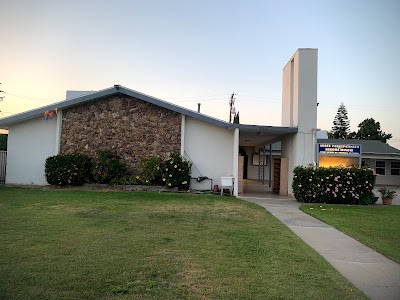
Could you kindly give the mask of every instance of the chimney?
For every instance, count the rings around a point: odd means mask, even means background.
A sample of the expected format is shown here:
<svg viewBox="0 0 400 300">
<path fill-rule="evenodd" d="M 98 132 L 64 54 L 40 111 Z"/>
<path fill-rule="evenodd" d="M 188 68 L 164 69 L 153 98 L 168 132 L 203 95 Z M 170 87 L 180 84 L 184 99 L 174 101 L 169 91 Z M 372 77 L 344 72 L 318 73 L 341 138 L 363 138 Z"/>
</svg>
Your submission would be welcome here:
<svg viewBox="0 0 400 300">
<path fill-rule="evenodd" d="M 198 113 L 200 113 L 200 111 L 201 103 L 198 103 Z"/>
</svg>

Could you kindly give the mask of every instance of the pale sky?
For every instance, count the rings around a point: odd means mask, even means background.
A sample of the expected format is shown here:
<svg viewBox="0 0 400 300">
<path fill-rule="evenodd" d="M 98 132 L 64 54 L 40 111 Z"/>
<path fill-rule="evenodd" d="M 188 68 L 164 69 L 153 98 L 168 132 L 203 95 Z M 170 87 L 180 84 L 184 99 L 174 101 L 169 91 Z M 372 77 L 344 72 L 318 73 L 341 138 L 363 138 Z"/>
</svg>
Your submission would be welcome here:
<svg viewBox="0 0 400 300">
<path fill-rule="evenodd" d="M 240 111 L 240 121 L 244 124 L 281 125 L 282 70 L 297 48 L 319 48 L 318 75 L 318 128 L 330 130 L 338 107 L 342 101 L 347 108 L 352 130 L 364 119 L 373 118 L 381 123 L 381 129 L 395 137 L 388 143 L 400 149 L 400 0 L 273 1 L 163 0 L 122 1 L 82 0 L 0 0 L 0 89 L 6 92 L 0 106 L 0 118 L 65 99 L 65 90 L 101 90 L 117 84 L 195 110 L 200 101 L 202 112 L 227 121 L 229 116 L 228 100 L 232 92 L 236 93 L 236 109 Z"/>
</svg>

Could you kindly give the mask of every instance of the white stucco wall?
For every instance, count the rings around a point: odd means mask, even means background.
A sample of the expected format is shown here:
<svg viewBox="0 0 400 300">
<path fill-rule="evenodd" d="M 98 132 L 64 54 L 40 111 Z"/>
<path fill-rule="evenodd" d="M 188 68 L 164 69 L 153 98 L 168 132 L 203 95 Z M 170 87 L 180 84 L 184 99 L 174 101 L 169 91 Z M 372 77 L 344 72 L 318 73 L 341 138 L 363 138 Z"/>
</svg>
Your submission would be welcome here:
<svg viewBox="0 0 400 300">
<path fill-rule="evenodd" d="M 286 138 L 282 141 L 282 158 L 289 158 L 289 163 L 288 170 L 289 168 L 288 179 L 288 193 L 292 195 L 293 170 L 296 166 L 307 166 L 312 165 L 313 161 L 313 153 L 312 149 L 313 143 L 312 134 L 297 133 L 296 135 L 290 136 Z"/>
<path fill-rule="evenodd" d="M 186 116 L 185 119 L 184 142 L 184 147 L 185 157 L 191 161 L 195 166 L 192 167 L 192 178 L 200 176 L 199 171 L 202 175 L 213 179 L 213 184 L 218 184 L 219 188 L 221 185 L 221 176 L 233 176 L 233 161 L 234 131 L 194 119 Z M 191 180 L 191 188 L 198 189 L 210 189 L 210 183 L 208 180 L 198 184 L 195 180 Z"/>
<path fill-rule="evenodd" d="M 9 126 L 9 131 L 7 151 L 7 161 L 6 184 L 24 184 L 47 185 L 44 174 L 44 167 L 46 158 L 54 155 L 58 153 L 58 144 L 56 140 L 57 132 L 57 116 L 54 116 L 52 120 L 45 121 L 43 116 Z"/>
</svg>

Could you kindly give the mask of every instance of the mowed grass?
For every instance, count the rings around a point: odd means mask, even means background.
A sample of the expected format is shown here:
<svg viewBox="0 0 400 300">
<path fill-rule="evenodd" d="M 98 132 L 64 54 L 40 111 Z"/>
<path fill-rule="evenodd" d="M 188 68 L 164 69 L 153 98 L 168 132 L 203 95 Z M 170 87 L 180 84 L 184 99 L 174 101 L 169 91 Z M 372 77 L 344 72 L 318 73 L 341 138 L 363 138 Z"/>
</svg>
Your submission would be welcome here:
<svg viewBox="0 0 400 300">
<path fill-rule="evenodd" d="M 303 204 L 300 208 L 301 210 L 341 231 L 397 262 L 400 263 L 400 206 L 357 206 L 335 205 L 322 205 L 322 209 L 319 205 L 311 205 Z"/>
<path fill-rule="evenodd" d="M 0 299 L 325 299 L 366 299 L 364 295 L 356 289 L 314 251 L 293 234 L 290 230 L 259 206 L 229 197 L 179 194 L 103 192 L 65 190 L 43 190 L 0 187 Z"/>
</svg>

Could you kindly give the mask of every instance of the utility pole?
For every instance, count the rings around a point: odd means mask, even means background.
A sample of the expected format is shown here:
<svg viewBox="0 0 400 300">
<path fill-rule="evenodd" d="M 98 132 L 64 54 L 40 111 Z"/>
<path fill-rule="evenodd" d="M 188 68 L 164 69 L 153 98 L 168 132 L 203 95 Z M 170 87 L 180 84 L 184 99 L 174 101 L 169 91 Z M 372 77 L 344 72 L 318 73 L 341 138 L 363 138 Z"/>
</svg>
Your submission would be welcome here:
<svg viewBox="0 0 400 300">
<path fill-rule="evenodd" d="M 0 96 L 0 102 L 2 102 L 4 98 L 4 96 Z M 0 90 L 0 93 L 4 93 L 4 91 Z M 1 109 L 0 112 L 1 113 L 2 113 Z M 0 84 L 1 84 L 1 83 L 0 82 Z"/>
<path fill-rule="evenodd" d="M 4 98 L 4 96 L 0 96 L 0 103 Z M 0 90 L 0 93 L 4 93 L 4 91 Z M 0 84 L 1 84 L 1 83 L 0 82 Z"/>
<path fill-rule="evenodd" d="M 235 105 L 234 107 L 235 100 L 234 96 L 238 94 L 232 93 L 229 103 L 230 108 L 229 119 L 229 123 L 232 123 L 232 116 L 235 115 L 236 111 L 235 110 Z"/>
</svg>

